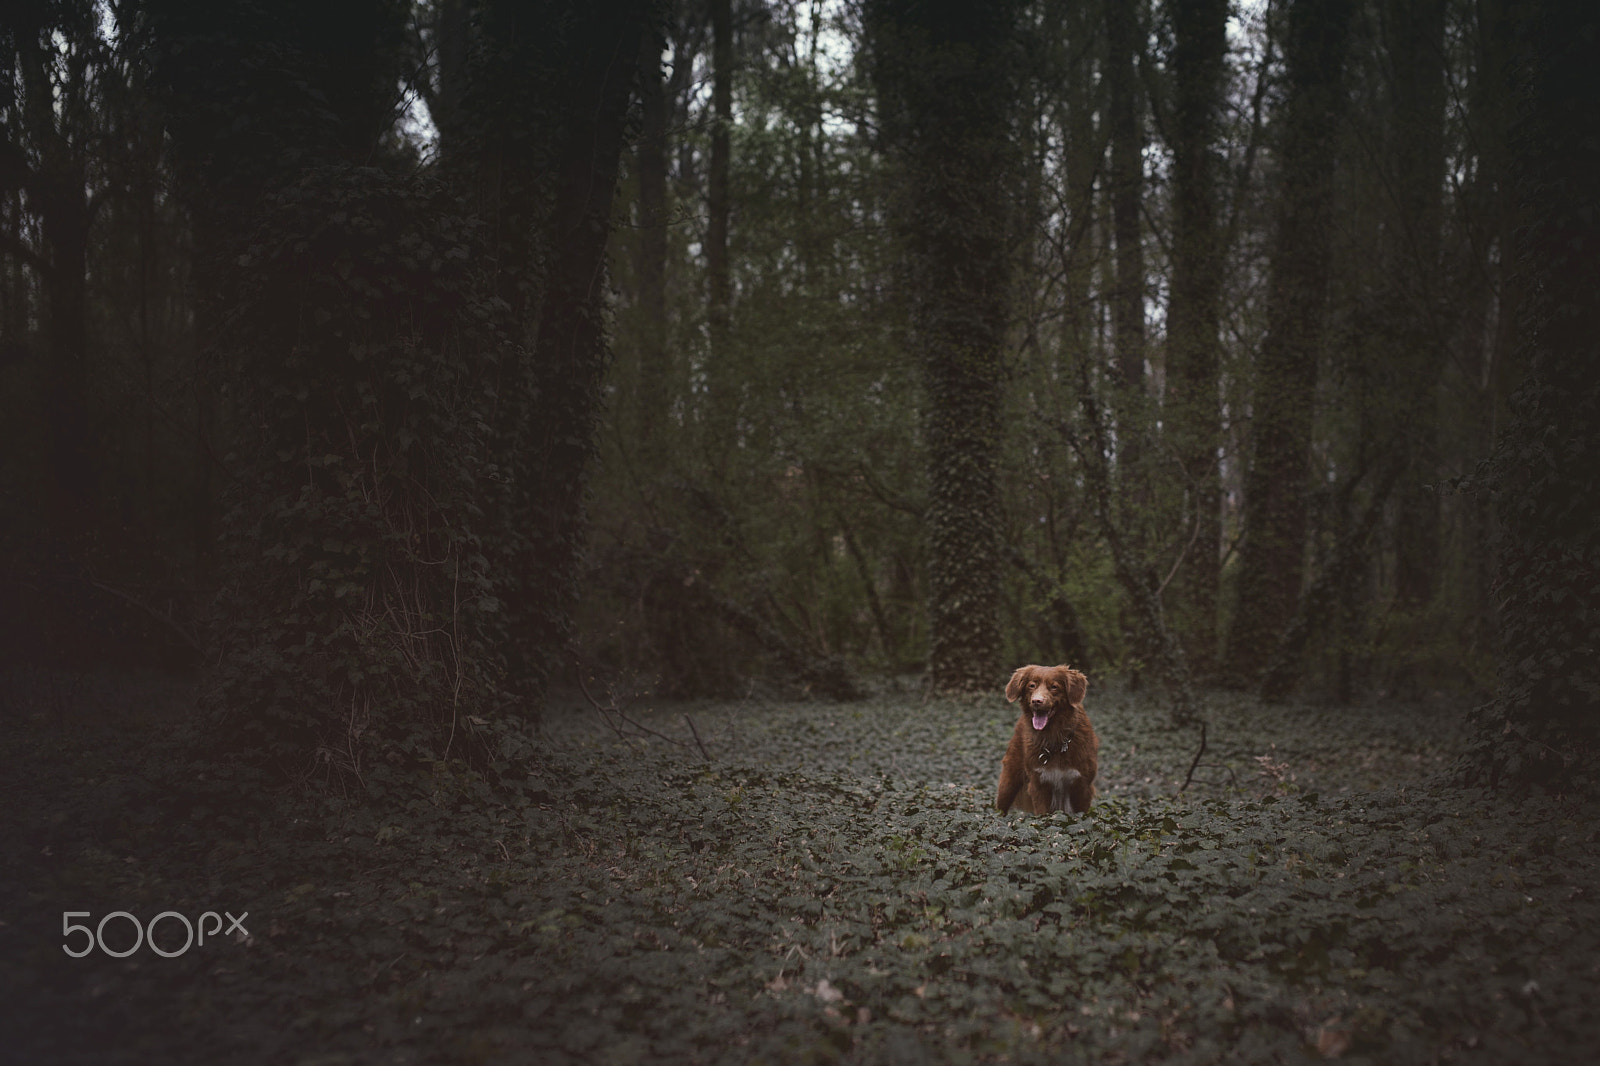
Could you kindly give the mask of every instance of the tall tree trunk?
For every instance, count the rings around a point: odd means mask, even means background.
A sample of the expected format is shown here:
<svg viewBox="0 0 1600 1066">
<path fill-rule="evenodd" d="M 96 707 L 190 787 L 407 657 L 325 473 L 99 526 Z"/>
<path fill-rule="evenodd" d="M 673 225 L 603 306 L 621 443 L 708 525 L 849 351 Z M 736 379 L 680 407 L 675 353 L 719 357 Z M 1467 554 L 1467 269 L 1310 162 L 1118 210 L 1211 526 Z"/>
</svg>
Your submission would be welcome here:
<svg viewBox="0 0 1600 1066">
<path fill-rule="evenodd" d="M 1295 0 L 1291 7 L 1285 57 L 1288 83 L 1279 146 L 1279 201 L 1267 301 L 1268 328 L 1257 363 L 1252 404 L 1253 455 L 1245 486 L 1245 536 L 1241 547 L 1239 597 L 1229 635 L 1226 670 L 1231 683 L 1249 685 L 1256 678 L 1294 612 L 1301 589 L 1306 538 L 1311 434 L 1319 352 L 1325 327 L 1336 142 L 1344 106 L 1343 70 L 1353 6 L 1350 0 Z"/>
<path fill-rule="evenodd" d="M 637 266 L 641 324 L 637 411 L 641 457 L 649 457 L 661 444 L 657 439 L 665 413 L 668 370 L 665 281 L 668 251 L 667 228 L 667 101 L 661 66 L 665 44 L 659 32 L 647 33 L 641 55 L 640 87 L 642 122 L 637 154 L 640 214 L 640 240 Z"/>
<path fill-rule="evenodd" d="M 1135 3 L 1110 0 L 1104 4 L 1107 36 L 1107 72 L 1111 151 L 1111 195 L 1115 249 L 1115 289 L 1112 299 L 1113 340 L 1121 384 L 1117 413 L 1119 459 L 1124 471 L 1133 477 L 1133 497 L 1142 498 L 1137 468 L 1144 421 L 1145 328 L 1144 313 L 1145 282 L 1141 230 L 1143 167 L 1139 86 L 1134 60 L 1140 50 L 1138 9 Z"/>
<path fill-rule="evenodd" d="M 1208 673 L 1215 655 L 1221 524 L 1221 486 L 1218 453 L 1221 442 L 1219 321 L 1223 259 L 1218 222 L 1218 172 L 1215 143 L 1225 78 L 1227 0 L 1197 0 L 1171 7 L 1175 44 L 1172 57 L 1175 98 L 1172 118 L 1173 186 L 1172 282 L 1168 316 L 1167 422 L 1182 470 L 1190 517 L 1199 527 L 1174 579 L 1176 621 L 1192 666 L 1198 674 Z"/>
<path fill-rule="evenodd" d="M 925 393 L 929 504 L 925 517 L 930 585 L 930 676 L 935 687 L 946 690 L 984 690 L 999 679 L 1000 504 L 996 473 L 1001 435 L 1000 400 L 1008 273 L 1005 237 L 1008 180 L 1015 155 L 1010 131 L 1013 94 L 1007 73 L 1016 16 L 1015 4 L 926 5 L 907 0 L 873 0 L 865 9 L 884 134 L 897 174 L 890 216 L 904 246 L 913 342 L 917 347 Z"/>
<path fill-rule="evenodd" d="M 30 207 L 39 217 L 44 254 L 41 271 L 45 296 L 49 354 L 44 400 L 48 431 L 47 463 L 48 479 L 47 516 L 56 551 L 67 561 L 77 553 L 93 491 L 93 465 L 89 444 L 86 356 L 86 297 L 88 244 L 91 215 L 86 189 L 88 175 L 81 149 L 69 142 L 60 108 L 76 111 L 82 105 L 88 77 L 80 58 L 70 62 L 67 83 L 58 86 L 51 75 L 44 41 L 60 38 L 56 30 L 23 17 L 13 33 L 18 44 L 16 71 L 23 90 L 21 109 L 29 137 L 39 146 L 37 163 L 31 167 L 20 149 L 0 139 L 7 155 L 0 181 L 27 190 Z"/>
<path fill-rule="evenodd" d="M 518 0 L 480 0 L 461 81 L 459 136 L 441 142 L 441 170 L 468 192 L 488 226 L 497 286 L 528 346 L 522 361 L 508 367 L 495 430 L 507 463 L 503 521 L 515 546 L 506 598 L 512 678 L 532 712 L 538 709 L 571 634 L 577 562 L 585 536 L 583 502 L 600 410 L 601 379 L 608 357 L 603 320 L 605 251 L 630 95 L 639 75 L 646 34 L 647 0 L 619 0 L 582 4 L 559 0 L 534 5 Z"/>
<path fill-rule="evenodd" d="M 1466 218 L 1476 220 L 1477 282 L 1465 305 L 1474 309 L 1480 358 L 1468 364 L 1474 387 L 1472 421 L 1476 431 L 1458 465 L 1463 469 L 1493 452 L 1504 421 L 1504 408 L 1509 396 L 1509 369 L 1514 363 L 1518 279 L 1512 250 L 1518 214 L 1511 173 L 1511 140 L 1513 97 L 1507 53 L 1513 39 L 1508 0 L 1477 0 L 1472 10 L 1474 48 L 1468 115 L 1470 136 L 1479 149 L 1479 167 L 1463 198 Z M 1468 513 L 1466 537 L 1462 550 L 1470 565 L 1473 611 L 1472 642 L 1477 648 L 1492 649 L 1496 640 L 1494 502 L 1489 492 L 1478 492 L 1463 501 Z"/>
<path fill-rule="evenodd" d="M 1407 397 L 1403 439 L 1411 465 L 1401 484 L 1396 530 L 1396 584 L 1400 606 L 1411 613 L 1424 610 L 1433 598 L 1440 554 L 1440 498 L 1424 485 L 1439 478 L 1437 392 L 1442 337 L 1434 316 L 1440 267 L 1441 206 L 1445 159 L 1444 0 L 1405 0 L 1390 7 L 1389 62 L 1392 73 L 1394 109 L 1392 137 L 1397 209 L 1388 289 L 1399 303 L 1393 309 L 1398 343 L 1393 353 L 1401 379 L 1401 394 Z"/>
<path fill-rule="evenodd" d="M 1066 36 L 1073 53 L 1066 65 L 1061 122 L 1065 142 L 1064 155 L 1068 219 L 1068 255 L 1064 270 L 1063 312 L 1070 359 L 1089 359 L 1094 328 L 1090 294 L 1095 240 L 1095 185 L 1104 155 L 1104 144 L 1095 122 L 1096 107 L 1090 46 L 1095 31 L 1087 3 L 1070 3 L 1066 12 Z"/>
<path fill-rule="evenodd" d="M 828 276 L 830 265 L 823 260 L 824 244 L 816 206 L 826 198 L 826 167 L 825 152 L 829 138 L 824 128 L 823 90 L 817 81 L 822 28 L 822 8 L 820 0 L 811 0 L 809 22 L 809 47 L 806 59 L 804 102 L 795 118 L 799 126 L 798 165 L 798 231 L 796 240 L 800 261 L 803 291 L 809 296 L 817 295 L 816 285 Z"/>
<path fill-rule="evenodd" d="M 1528 369 L 1513 403 L 1513 417 L 1493 462 L 1498 514 L 1503 526 L 1497 586 L 1503 599 L 1500 692 L 1478 718 L 1476 740 L 1461 766 L 1469 781 L 1593 789 L 1600 752 L 1600 525 L 1594 521 L 1594 501 L 1600 493 L 1600 340 L 1600 255 L 1600 109 L 1600 67 L 1593 62 L 1593 42 L 1600 34 L 1600 8 L 1573 0 L 1532 0 L 1520 9 L 1519 38 L 1528 45 L 1519 91 L 1519 122 L 1514 146 L 1517 186 L 1527 223 L 1518 232 L 1521 355 Z"/>
<path fill-rule="evenodd" d="M 1091 357 L 1094 328 L 1091 294 L 1095 236 L 1095 185 L 1105 153 L 1104 139 L 1095 122 L 1097 106 L 1094 84 L 1093 43 L 1096 37 L 1094 15 L 1087 3 L 1063 4 L 1063 29 L 1067 47 L 1056 121 L 1062 132 L 1067 235 L 1062 294 L 1063 335 L 1061 359 L 1084 367 Z M 1011 560 L 1028 575 L 1037 595 L 1048 604 L 1066 662 L 1086 670 L 1089 665 L 1089 644 L 1077 612 L 1054 577 L 1043 573 L 1018 551 Z M 1058 572 L 1065 567 L 1058 551 L 1054 560 Z"/>
<path fill-rule="evenodd" d="M 42 204 L 42 231 L 50 258 L 48 308 L 50 364 L 47 407 L 50 429 L 51 530 L 69 551 L 87 522 L 87 509 L 93 494 L 93 468 L 89 438 L 86 356 L 86 290 L 89 217 L 81 168 L 67 167 L 65 173 L 52 176 L 57 190 Z"/>
<path fill-rule="evenodd" d="M 0 247 L 11 254 L 6 257 L 3 275 L 0 279 L 0 333 L 6 338 L 0 344 L 0 363 L 8 364 L 26 358 L 26 342 L 30 307 L 27 261 L 21 252 L 28 247 L 23 239 L 23 216 L 20 193 L 10 188 L 0 188 Z"/>
<path fill-rule="evenodd" d="M 730 202 L 729 189 L 732 77 L 733 55 L 731 0 L 711 0 L 713 43 L 713 66 L 711 145 L 707 186 L 708 219 L 705 250 L 707 270 L 707 308 L 710 346 L 708 374 L 710 433 L 707 443 L 712 464 L 720 469 L 733 442 L 733 429 L 738 413 L 728 343 L 731 291 L 729 255 Z"/>
<path fill-rule="evenodd" d="M 571 612 L 577 601 L 578 562 L 586 531 L 582 506 L 601 413 L 601 386 L 609 355 L 604 328 L 605 262 L 613 197 L 625 138 L 628 108 L 645 31 L 647 0 L 613 0 L 589 16 L 574 81 L 575 100 L 587 105 L 583 121 L 571 122 L 559 157 L 561 179 L 549 223 L 551 268 L 531 358 L 540 380 L 539 419 L 526 472 L 537 484 L 528 578 L 538 608 L 529 614 L 535 669 L 535 698 L 542 703 L 543 686 L 571 634 Z"/>
<path fill-rule="evenodd" d="M 437 150 L 440 156 L 451 156 L 461 148 L 457 141 L 466 134 L 463 109 L 468 87 L 469 33 L 470 21 L 469 0 L 438 0 L 434 7 L 434 30 L 438 85 L 429 103 L 431 116 L 438 134 Z"/>
</svg>

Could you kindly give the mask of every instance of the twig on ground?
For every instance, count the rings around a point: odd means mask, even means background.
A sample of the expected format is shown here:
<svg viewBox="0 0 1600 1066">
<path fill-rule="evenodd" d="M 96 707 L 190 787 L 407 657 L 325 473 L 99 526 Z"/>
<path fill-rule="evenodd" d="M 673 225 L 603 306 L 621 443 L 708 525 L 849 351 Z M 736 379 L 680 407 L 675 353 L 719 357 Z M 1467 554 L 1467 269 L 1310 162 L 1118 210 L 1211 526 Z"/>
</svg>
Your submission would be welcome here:
<svg viewBox="0 0 1600 1066">
<path fill-rule="evenodd" d="M 1200 743 L 1189 768 L 1184 782 L 1178 791 L 1181 793 L 1186 790 L 1192 780 L 1195 770 L 1198 766 L 1207 746 L 1207 722 L 1202 718 L 1200 725 Z"/>
<path fill-rule="evenodd" d="M 709 762 L 711 758 L 704 744 L 699 735 L 693 719 L 685 712 L 683 716 L 688 724 L 703 757 Z"/>
<path fill-rule="evenodd" d="M 579 688 L 587 701 L 599 712 L 606 723 L 622 740 L 634 739 L 627 734 L 610 717 L 614 713 L 621 722 L 641 732 L 681 747 L 690 747 L 686 742 L 657 731 L 629 717 L 625 711 L 614 705 L 608 709 L 600 704 L 589 692 L 583 681 L 580 670 L 577 678 Z M 701 753 L 705 754 L 704 744 L 700 744 Z M 700 742 L 696 732 L 696 743 Z M 691 721 L 691 730 L 695 729 Z"/>
<path fill-rule="evenodd" d="M 616 708 L 614 712 L 627 724 L 647 734 L 681 747 L 688 748 L 688 743 L 652 729 L 631 718 L 620 708 Z"/>
<path fill-rule="evenodd" d="M 1204 762 L 1197 765 L 1202 768 L 1219 768 L 1227 772 L 1234 787 L 1238 788 L 1238 781 L 1237 776 L 1232 767 L 1224 763 L 1214 763 Z"/>
<path fill-rule="evenodd" d="M 619 738 L 624 740 L 628 739 L 618 726 L 612 721 L 609 713 L 606 708 L 599 704 L 589 692 L 583 682 L 580 670 L 577 679 L 579 688 L 585 698 L 596 710 L 601 716 L 603 721 L 616 733 Z"/>
</svg>

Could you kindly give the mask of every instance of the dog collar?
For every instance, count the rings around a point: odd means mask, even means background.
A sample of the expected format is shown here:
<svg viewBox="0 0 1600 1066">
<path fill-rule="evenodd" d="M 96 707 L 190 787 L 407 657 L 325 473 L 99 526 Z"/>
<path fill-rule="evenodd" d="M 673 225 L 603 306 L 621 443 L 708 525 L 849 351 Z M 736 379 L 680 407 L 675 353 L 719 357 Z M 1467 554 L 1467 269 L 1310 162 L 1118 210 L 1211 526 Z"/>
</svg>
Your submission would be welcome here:
<svg viewBox="0 0 1600 1066">
<path fill-rule="evenodd" d="M 1064 738 L 1059 747 L 1053 749 L 1048 746 L 1041 749 L 1038 755 L 1038 760 L 1041 764 L 1048 762 L 1053 755 L 1065 752 L 1069 746 L 1072 738 L 1070 734 Z"/>
</svg>

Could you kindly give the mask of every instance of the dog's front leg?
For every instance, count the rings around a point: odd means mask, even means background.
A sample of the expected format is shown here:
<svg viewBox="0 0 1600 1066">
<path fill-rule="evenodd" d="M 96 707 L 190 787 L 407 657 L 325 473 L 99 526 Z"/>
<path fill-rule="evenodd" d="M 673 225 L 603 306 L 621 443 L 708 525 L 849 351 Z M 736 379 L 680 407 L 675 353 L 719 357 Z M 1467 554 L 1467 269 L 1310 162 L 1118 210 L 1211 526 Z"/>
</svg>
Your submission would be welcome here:
<svg viewBox="0 0 1600 1066">
<path fill-rule="evenodd" d="M 1027 775 L 1023 767 L 1025 748 L 1022 732 L 1022 725 L 1020 721 L 1015 729 L 1004 758 L 997 790 L 996 805 L 999 811 L 1003 813 L 1009 811 L 1013 806 L 1019 793 L 1023 792 L 1027 784 Z"/>
</svg>

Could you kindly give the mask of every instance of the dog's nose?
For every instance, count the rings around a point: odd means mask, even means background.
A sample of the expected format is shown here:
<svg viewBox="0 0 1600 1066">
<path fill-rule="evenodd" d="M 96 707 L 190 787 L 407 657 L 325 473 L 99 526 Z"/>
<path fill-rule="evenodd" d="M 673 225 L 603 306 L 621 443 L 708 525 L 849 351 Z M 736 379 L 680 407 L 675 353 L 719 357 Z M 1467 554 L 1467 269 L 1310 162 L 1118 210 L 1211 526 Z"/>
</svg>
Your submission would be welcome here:
<svg viewBox="0 0 1600 1066">
<path fill-rule="evenodd" d="M 1046 693 L 1042 688 L 1034 692 L 1030 698 L 1030 702 L 1034 704 L 1043 705 L 1048 703 L 1048 698 Z"/>
</svg>

